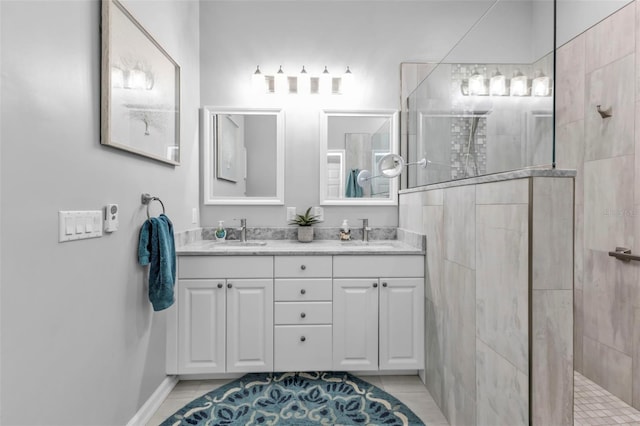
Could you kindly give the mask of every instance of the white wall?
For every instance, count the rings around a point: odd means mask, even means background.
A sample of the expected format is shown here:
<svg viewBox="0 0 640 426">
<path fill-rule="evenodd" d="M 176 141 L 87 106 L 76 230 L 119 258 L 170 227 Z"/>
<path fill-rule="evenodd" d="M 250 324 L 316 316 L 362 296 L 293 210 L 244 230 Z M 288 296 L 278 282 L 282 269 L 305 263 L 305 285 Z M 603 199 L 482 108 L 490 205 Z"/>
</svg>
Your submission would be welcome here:
<svg viewBox="0 0 640 426">
<path fill-rule="evenodd" d="M 433 61 L 442 58 L 492 1 L 429 1 L 425 2 L 385 1 L 206 1 L 201 4 L 201 97 L 203 105 L 247 107 L 284 107 L 286 116 L 286 136 L 285 205 L 298 207 L 298 212 L 319 203 L 319 112 L 321 108 L 362 109 L 400 109 L 400 63 L 404 61 Z M 334 96 L 331 100 L 319 99 L 304 103 L 294 96 L 281 99 L 274 96 L 255 97 L 251 92 L 251 75 L 258 63 L 266 74 L 273 74 L 281 64 L 285 72 L 296 73 L 304 66 L 313 75 L 318 75 L 326 64 L 330 71 L 342 73 L 349 64 L 356 79 L 355 95 L 350 96 Z M 202 226 L 213 226 L 221 219 L 233 225 L 232 218 L 247 217 L 249 226 L 285 226 L 285 206 L 202 206 Z M 345 217 L 355 224 L 360 217 L 369 217 L 371 226 L 397 226 L 397 207 L 332 207 L 325 207 L 325 226 L 339 226 Z"/>
<path fill-rule="evenodd" d="M 1 423 L 8 425 L 125 425 L 165 377 L 165 314 L 153 313 L 147 299 L 144 270 L 135 262 L 139 227 L 147 217 L 139 196 L 145 191 L 161 197 L 178 231 L 191 227 L 191 207 L 197 207 L 199 72 L 198 2 L 180 2 L 129 0 L 125 3 L 182 67 L 182 166 L 173 167 L 100 145 L 100 1 L 4 1 L 0 2 L 2 68 L 0 193 L 2 206 L 1 229 L 1 342 L 2 348 Z M 58 244 L 58 210 L 100 209 L 107 203 L 120 203 L 120 231 L 97 239 Z"/>
</svg>

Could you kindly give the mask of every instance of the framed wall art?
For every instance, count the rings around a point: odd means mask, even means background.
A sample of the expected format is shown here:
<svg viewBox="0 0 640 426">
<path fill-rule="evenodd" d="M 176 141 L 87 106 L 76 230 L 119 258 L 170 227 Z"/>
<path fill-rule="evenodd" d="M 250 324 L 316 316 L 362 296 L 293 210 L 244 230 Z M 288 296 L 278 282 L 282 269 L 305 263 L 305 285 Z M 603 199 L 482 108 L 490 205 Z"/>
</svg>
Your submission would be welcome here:
<svg viewBox="0 0 640 426">
<path fill-rule="evenodd" d="M 110 146 L 174 165 L 180 165 L 180 67 L 151 35 L 118 0 L 102 0 L 102 9 L 101 144 Z"/>
</svg>

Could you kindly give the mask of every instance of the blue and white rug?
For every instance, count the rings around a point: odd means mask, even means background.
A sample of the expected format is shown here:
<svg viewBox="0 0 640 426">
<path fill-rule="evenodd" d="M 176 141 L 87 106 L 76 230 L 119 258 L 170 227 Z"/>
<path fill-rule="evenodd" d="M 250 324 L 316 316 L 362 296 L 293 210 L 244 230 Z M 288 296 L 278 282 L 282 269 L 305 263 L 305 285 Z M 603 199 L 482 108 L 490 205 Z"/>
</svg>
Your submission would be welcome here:
<svg viewBox="0 0 640 426">
<path fill-rule="evenodd" d="M 407 407 L 394 397 L 373 385 L 350 374 L 341 372 L 310 372 L 308 373 L 256 373 L 248 374 L 191 402 L 164 421 L 161 426 L 284 425 L 399 425 L 424 426 L 423 422 Z"/>
</svg>

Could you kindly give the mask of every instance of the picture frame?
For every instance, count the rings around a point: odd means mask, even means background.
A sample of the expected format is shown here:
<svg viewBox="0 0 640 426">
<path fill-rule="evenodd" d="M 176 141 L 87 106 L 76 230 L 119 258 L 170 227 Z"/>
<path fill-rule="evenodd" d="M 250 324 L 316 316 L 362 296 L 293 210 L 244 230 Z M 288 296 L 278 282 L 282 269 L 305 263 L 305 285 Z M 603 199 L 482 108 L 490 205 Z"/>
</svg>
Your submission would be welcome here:
<svg viewBox="0 0 640 426">
<path fill-rule="evenodd" d="M 101 85 L 101 144 L 150 158 L 164 163 L 180 165 L 180 67 L 177 63 L 125 7 L 117 0 L 102 0 L 102 62 Z"/>
</svg>

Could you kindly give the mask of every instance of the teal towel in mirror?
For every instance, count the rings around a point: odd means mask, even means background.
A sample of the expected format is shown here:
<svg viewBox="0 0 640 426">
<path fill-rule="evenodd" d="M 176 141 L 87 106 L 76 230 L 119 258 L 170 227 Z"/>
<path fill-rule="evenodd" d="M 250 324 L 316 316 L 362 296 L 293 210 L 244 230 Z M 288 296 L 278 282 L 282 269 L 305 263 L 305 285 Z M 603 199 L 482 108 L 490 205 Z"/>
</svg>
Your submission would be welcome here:
<svg viewBox="0 0 640 426">
<path fill-rule="evenodd" d="M 141 265 L 149 265 L 149 299 L 153 306 L 154 311 L 159 311 L 170 307 L 174 302 L 174 289 L 176 273 L 176 261 L 175 244 L 172 223 L 166 215 L 162 214 L 158 217 L 147 219 L 140 230 L 138 252 L 138 260 Z"/>
<path fill-rule="evenodd" d="M 347 178 L 346 186 L 345 197 L 350 198 L 359 198 L 363 196 L 363 192 L 361 187 L 357 182 L 357 177 L 360 169 L 352 169 L 349 174 Z"/>
</svg>

